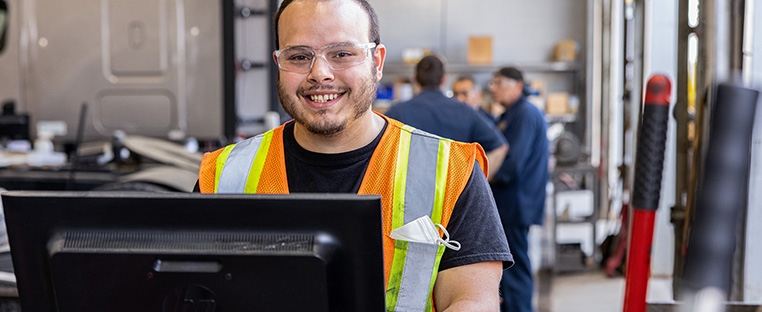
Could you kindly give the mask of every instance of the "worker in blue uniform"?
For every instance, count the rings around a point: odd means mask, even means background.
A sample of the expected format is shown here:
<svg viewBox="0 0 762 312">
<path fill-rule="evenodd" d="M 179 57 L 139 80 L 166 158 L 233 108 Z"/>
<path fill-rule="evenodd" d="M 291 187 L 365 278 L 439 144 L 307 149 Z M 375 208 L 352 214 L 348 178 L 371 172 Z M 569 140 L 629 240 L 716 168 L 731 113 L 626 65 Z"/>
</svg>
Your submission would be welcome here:
<svg viewBox="0 0 762 312">
<path fill-rule="evenodd" d="M 461 102 L 469 106 L 476 111 L 489 122 L 493 124 L 497 122 L 497 116 L 486 110 L 483 104 L 481 91 L 476 86 L 475 79 L 470 75 L 461 75 L 456 78 L 451 87 L 453 95 L 452 98 L 456 99 Z"/>
<path fill-rule="evenodd" d="M 487 155 L 489 167 L 489 176 L 490 178 L 499 167 L 508 150 L 508 146 L 503 136 L 494 125 L 487 121 L 474 110 L 454 99 L 448 97 L 440 90 L 446 79 L 444 65 L 438 57 L 431 55 L 423 57 L 417 64 L 415 71 L 415 80 L 420 86 L 422 91 L 409 100 L 393 106 L 387 111 L 385 115 L 421 130 L 443 137 L 463 142 L 477 142 L 482 146 Z"/>
<path fill-rule="evenodd" d="M 501 166 L 490 180 L 491 185 L 501 219 L 515 262 L 513 267 L 504 271 L 501 283 L 502 302 L 501 309 L 506 312 L 532 312 L 532 299 L 534 287 L 533 278 L 528 251 L 528 235 L 530 226 L 534 224 L 541 225 L 544 218 L 546 188 L 549 178 L 548 160 L 549 156 L 548 141 L 546 132 L 547 126 L 544 113 L 527 100 L 528 90 L 525 86 L 522 72 L 515 67 L 504 67 L 495 72 L 489 87 L 493 95 L 493 100 L 501 104 L 506 110 L 500 117 L 497 125 L 511 146 Z"/>
</svg>

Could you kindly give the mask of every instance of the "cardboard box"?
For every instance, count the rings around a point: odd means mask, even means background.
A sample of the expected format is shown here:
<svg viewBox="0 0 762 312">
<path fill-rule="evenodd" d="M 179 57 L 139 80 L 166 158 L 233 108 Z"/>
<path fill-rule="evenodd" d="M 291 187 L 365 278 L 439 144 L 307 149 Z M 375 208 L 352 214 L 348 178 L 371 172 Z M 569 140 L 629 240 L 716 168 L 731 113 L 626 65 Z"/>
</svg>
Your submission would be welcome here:
<svg viewBox="0 0 762 312">
<path fill-rule="evenodd" d="M 578 51 L 578 46 L 576 41 L 572 40 L 563 40 L 558 42 L 555 46 L 554 51 L 554 61 L 572 62 L 576 60 Z"/>
<path fill-rule="evenodd" d="M 529 81 L 529 87 L 533 90 L 537 91 L 539 94 L 539 96 L 544 96 L 546 93 L 546 84 L 545 80 L 541 79 L 533 79 Z"/>
<path fill-rule="evenodd" d="M 568 105 L 569 99 L 569 94 L 566 92 L 555 92 L 547 94 L 546 107 L 546 113 L 549 115 L 561 115 L 569 113 Z"/>
<path fill-rule="evenodd" d="M 492 63 L 492 36 L 470 36 L 469 40 L 467 58 L 467 63 L 474 65 L 484 65 Z"/>
<path fill-rule="evenodd" d="M 402 52 L 402 58 L 404 63 L 414 65 L 418 63 L 424 56 L 431 55 L 431 50 L 427 48 L 405 48 Z"/>
</svg>

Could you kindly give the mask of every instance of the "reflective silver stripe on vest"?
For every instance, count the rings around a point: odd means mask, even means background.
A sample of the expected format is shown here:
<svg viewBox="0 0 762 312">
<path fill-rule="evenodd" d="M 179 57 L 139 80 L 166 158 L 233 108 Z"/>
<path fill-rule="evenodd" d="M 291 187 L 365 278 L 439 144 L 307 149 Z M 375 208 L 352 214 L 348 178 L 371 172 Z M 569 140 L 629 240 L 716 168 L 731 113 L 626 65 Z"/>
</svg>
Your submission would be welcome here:
<svg viewBox="0 0 762 312">
<path fill-rule="evenodd" d="M 230 153 L 224 165 L 219 181 L 218 193 L 243 193 L 245 188 L 248 175 L 250 171 L 251 165 L 257 152 L 263 137 L 261 134 L 257 136 L 240 142 L 236 144 Z"/>
<path fill-rule="evenodd" d="M 437 263 L 438 250 L 441 246 L 436 244 L 408 242 L 407 246 L 406 259 L 402 275 L 397 303 L 395 311 L 428 311 L 426 308 L 428 302 L 431 298 L 430 290 L 432 289 L 432 275 L 435 271 L 435 266 Z"/>
<path fill-rule="evenodd" d="M 435 208 L 441 213 L 442 207 L 434 207 L 437 182 L 437 163 L 439 159 L 439 146 L 441 138 L 416 129 L 411 137 L 406 180 L 404 215 L 404 225 L 424 215 L 432 215 Z M 394 311 L 426 311 L 431 295 L 433 276 L 437 272 L 435 267 L 438 262 L 438 244 L 432 244 L 409 242 L 405 257 L 396 305 Z"/>
<path fill-rule="evenodd" d="M 425 215 L 431 215 L 434 203 L 434 199 L 436 183 L 436 174 L 438 154 L 439 139 L 432 137 L 428 133 L 415 129 L 411 138 L 410 149 L 408 160 L 409 165 L 406 180 L 404 221 L 403 225 Z"/>
</svg>

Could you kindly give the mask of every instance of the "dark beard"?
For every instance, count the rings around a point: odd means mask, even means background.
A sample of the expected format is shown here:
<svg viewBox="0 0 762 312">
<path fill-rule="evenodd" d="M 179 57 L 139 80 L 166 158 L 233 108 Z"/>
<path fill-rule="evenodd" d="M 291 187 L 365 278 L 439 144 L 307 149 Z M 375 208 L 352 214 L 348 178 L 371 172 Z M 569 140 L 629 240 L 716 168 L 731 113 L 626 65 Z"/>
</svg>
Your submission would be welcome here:
<svg viewBox="0 0 762 312">
<path fill-rule="evenodd" d="M 298 123 L 304 126 L 309 132 L 317 135 L 329 137 L 334 136 L 343 131 L 350 120 L 344 120 L 336 122 L 331 122 L 323 120 L 319 120 L 315 122 L 310 122 L 304 115 L 304 111 L 298 108 L 296 102 L 291 101 L 283 87 L 279 77 L 277 84 L 278 93 L 283 109 Z M 372 67 L 370 71 L 371 75 L 367 76 L 363 85 L 357 90 L 353 90 L 346 88 L 341 88 L 337 91 L 346 93 L 344 94 L 352 104 L 355 112 L 354 121 L 368 112 L 376 95 L 377 86 L 374 78 L 377 72 L 376 68 Z M 317 85 L 310 88 L 310 90 L 316 90 L 321 89 L 326 90 L 335 89 L 330 86 L 322 85 Z M 328 110 L 322 110 L 317 112 L 318 115 L 326 114 Z M 296 94 L 302 94 L 305 90 L 300 88 Z"/>
<path fill-rule="evenodd" d="M 301 124 L 305 126 L 307 130 L 311 133 L 327 137 L 331 137 L 334 136 L 342 131 L 346 128 L 346 122 L 340 124 L 332 125 L 324 123 L 317 124 L 315 123 L 311 123 L 301 122 Z M 324 115 L 328 112 L 326 110 L 322 110 L 317 112 L 320 115 Z M 298 119 L 295 121 L 300 122 Z"/>
</svg>

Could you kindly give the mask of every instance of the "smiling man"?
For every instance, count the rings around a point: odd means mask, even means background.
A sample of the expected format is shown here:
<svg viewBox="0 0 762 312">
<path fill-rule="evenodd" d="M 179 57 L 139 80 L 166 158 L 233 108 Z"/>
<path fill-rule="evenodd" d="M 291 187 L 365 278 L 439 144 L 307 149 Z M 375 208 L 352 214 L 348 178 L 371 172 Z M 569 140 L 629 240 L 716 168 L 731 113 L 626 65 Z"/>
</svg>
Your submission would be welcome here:
<svg viewBox="0 0 762 312">
<path fill-rule="evenodd" d="M 299 192 L 376 194 L 382 197 L 384 240 L 384 255 L 387 311 L 493 311 L 498 310 L 498 287 L 502 270 L 513 262 L 485 174 L 487 167 L 484 152 L 479 145 L 448 140 L 421 131 L 374 113 L 371 108 L 386 56 L 386 48 L 381 44 L 377 16 L 365 0 L 285 0 L 281 5 L 274 20 L 277 49 L 272 57 L 278 68 L 278 93 L 283 107 L 294 119 L 270 131 L 204 155 L 199 176 L 199 190 L 204 193 L 259 193 L 282 194 Z M 390 235 L 392 231 L 425 215 L 445 228 L 444 244 L 420 244 L 395 241 Z M 431 263 L 429 270 L 420 270 L 419 263 Z M 447 242 L 447 236 L 461 245 Z"/>
</svg>

